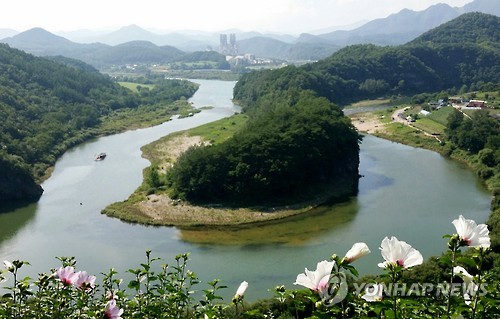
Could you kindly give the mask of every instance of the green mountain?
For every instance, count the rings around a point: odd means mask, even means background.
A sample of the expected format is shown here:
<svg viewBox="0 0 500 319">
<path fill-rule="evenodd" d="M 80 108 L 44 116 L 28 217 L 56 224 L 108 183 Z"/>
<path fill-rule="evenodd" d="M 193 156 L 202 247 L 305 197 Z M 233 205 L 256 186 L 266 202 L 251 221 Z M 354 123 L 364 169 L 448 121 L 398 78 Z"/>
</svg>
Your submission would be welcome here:
<svg viewBox="0 0 500 319">
<path fill-rule="evenodd" d="M 167 174 L 167 184 L 173 196 L 196 202 L 217 202 L 253 205 L 263 203 L 282 204 L 310 199 L 320 192 L 341 181 L 345 191 L 357 191 L 349 187 L 357 178 L 359 159 L 358 137 L 356 131 L 334 103 L 341 104 L 370 97 L 377 97 L 382 95 L 413 94 L 438 91 L 463 86 L 497 86 L 500 81 L 500 52 L 498 48 L 499 17 L 477 13 L 462 15 L 456 20 L 439 27 L 408 44 L 395 47 L 382 47 L 374 45 L 349 46 L 318 62 L 299 67 L 290 66 L 279 69 L 254 72 L 243 75 L 235 86 L 234 97 L 250 117 L 247 126 L 226 142 L 208 147 L 195 147 L 184 154 Z M 453 34 L 463 33 L 461 25 L 467 25 L 468 31 L 460 37 Z M 452 44 L 447 38 L 457 38 Z"/>
<path fill-rule="evenodd" d="M 242 52 L 250 52 L 259 57 L 269 58 L 293 61 L 306 60 L 317 60 L 325 57 L 340 49 L 340 46 L 324 41 L 304 43 L 305 42 L 293 43 L 287 43 L 276 39 L 260 36 L 238 41 L 239 51 Z"/>
<path fill-rule="evenodd" d="M 15 199 L 27 198 L 31 199 L 41 192 L 35 181 L 35 177 L 40 177 L 48 166 L 54 163 L 56 157 L 69 147 L 79 142 L 84 136 L 82 130 L 98 125 L 100 117 L 116 109 L 138 106 L 138 100 L 134 95 L 91 67 L 80 62 L 63 58 L 64 63 L 36 57 L 2 44 L 0 48 L 0 122 L 0 191 L 0 202 Z"/>
<path fill-rule="evenodd" d="M 448 22 L 438 27 L 428 31 L 412 41 L 407 45 L 431 44 L 435 46 L 458 45 L 465 45 L 480 46 L 486 49 L 490 49 L 500 50 L 500 20 L 498 16 L 476 13 L 465 14 L 458 18 Z"/>
<path fill-rule="evenodd" d="M 43 177 L 48 167 L 54 164 L 56 159 L 69 148 L 95 135 L 103 117 L 121 111 L 131 112 L 140 106 L 143 111 L 155 112 L 160 105 L 165 110 L 165 105 L 181 98 L 190 96 L 197 90 L 197 84 L 179 80 L 159 81 L 153 89 L 141 91 L 140 95 L 117 84 L 91 66 L 81 61 L 63 57 L 40 58 L 0 43 L 0 119 L 0 195 L 0 205 L 14 201 L 35 200 L 41 195 L 42 189 L 35 182 Z"/>
<path fill-rule="evenodd" d="M 101 49 L 79 57 L 81 59 L 97 67 L 116 64 L 118 65 L 144 63 L 146 64 L 159 63 L 166 63 L 179 58 L 185 54 L 184 52 L 171 46 L 165 46 L 159 47 L 150 42 L 144 41 L 132 41 L 129 42 L 110 47 L 107 46 Z"/>
<path fill-rule="evenodd" d="M 169 45 L 158 46 L 148 41 L 131 41 L 113 46 L 100 43 L 83 44 L 73 42 L 62 37 L 53 34 L 41 28 L 36 28 L 20 33 L 12 37 L 1 40 L 5 44 L 38 56 L 63 56 L 83 61 L 95 67 L 99 68 L 111 65 L 136 64 L 156 64 L 165 63 L 182 60 L 184 58 L 189 59 L 193 57 L 193 53 L 187 53 Z M 214 52 L 218 56 L 211 55 L 212 62 L 218 62 L 224 56 Z"/>
<path fill-rule="evenodd" d="M 457 90 L 463 87 L 476 89 L 482 86 L 494 87 L 500 83 L 499 21 L 500 17 L 479 13 L 468 13 L 432 30 L 411 42 L 401 46 L 385 47 L 373 45 L 359 45 L 349 46 L 316 63 L 305 65 L 299 68 L 289 67 L 278 70 L 248 74 L 237 83 L 235 90 L 235 99 L 242 101 L 244 105 L 251 106 L 257 101 L 260 95 L 277 90 L 281 91 L 293 88 L 309 89 L 337 104 L 345 104 L 361 99 L 402 94 L 411 95 L 426 92 L 437 92 L 443 90 Z"/>
</svg>

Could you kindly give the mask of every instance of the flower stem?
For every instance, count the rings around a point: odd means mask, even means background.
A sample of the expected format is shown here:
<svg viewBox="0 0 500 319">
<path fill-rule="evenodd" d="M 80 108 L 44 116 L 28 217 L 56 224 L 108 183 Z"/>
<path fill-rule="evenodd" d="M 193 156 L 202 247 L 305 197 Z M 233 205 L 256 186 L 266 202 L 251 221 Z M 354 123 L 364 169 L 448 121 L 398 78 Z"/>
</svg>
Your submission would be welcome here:
<svg viewBox="0 0 500 319">
<path fill-rule="evenodd" d="M 482 283 L 482 275 L 483 265 L 485 254 L 485 250 L 481 249 L 480 247 L 479 254 L 479 259 L 477 265 L 478 272 L 477 283 L 478 291 L 475 291 L 474 295 L 473 296 L 474 300 L 472 306 L 472 312 L 471 319 L 475 319 L 478 301 L 479 298 L 478 293 Z"/>
<path fill-rule="evenodd" d="M 396 282 L 397 280 L 396 275 L 396 271 L 394 268 L 392 271 L 392 281 L 393 289 L 392 287 L 393 300 L 393 304 L 394 318 L 396 319 L 398 318 L 397 311 L 397 295 L 395 292 Z"/>
<path fill-rule="evenodd" d="M 455 262 L 456 252 L 458 248 L 456 245 L 454 245 L 450 247 L 450 249 L 452 254 L 451 263 L 451 274 L 450 278 L 447 305 L 447 313 L 446 317 L 450 319 L 451 304 L 452 290 L 452 286 L 454 274 L 454 270 Z"/>
</svg>

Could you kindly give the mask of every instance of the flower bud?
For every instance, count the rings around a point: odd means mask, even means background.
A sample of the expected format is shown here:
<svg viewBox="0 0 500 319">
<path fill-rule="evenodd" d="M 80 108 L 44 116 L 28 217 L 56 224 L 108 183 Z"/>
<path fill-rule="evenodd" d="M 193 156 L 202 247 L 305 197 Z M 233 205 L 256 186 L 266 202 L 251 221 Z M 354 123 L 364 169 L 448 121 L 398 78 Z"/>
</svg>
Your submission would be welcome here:
<svg viewBox="0 0 500 319">
<path fill-rule="evenodd" d="M 283 293 L 287 290 L 286 289 L 284 285 L 278 285 L 280 286 L 276 286 L 275 290 L 278 292 Z"/>
<path fill-rule="evenodd" d="M 360 258 L 370 253 L 370 249 L 368 248 L 367 244 L 363 242 L 358 242 L 360 243 L 355 243 L 352 247 L 346 254 L 342 261 L 344 263 L 351 263 Z"/>
</svg>

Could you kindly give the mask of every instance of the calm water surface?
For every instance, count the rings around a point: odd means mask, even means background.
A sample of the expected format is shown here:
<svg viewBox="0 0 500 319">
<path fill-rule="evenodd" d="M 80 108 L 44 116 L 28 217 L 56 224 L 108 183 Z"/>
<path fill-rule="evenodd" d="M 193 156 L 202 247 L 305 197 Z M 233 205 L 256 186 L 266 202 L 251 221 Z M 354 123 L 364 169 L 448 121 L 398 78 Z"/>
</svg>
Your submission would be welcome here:
<svg viewBox="0 0 500 319">
<path fill-rule="evenodd" d="M 342 256 L 354 242 L 366 241 L 373 253 L 355 263 L 362 274 L 379 273 L 376 264 L 382 260 L 378 248 L 383 237 L 394 235 L 419 249 L 425 257 L 438 254 L 446 249 L 446 242 L 441 235 L 454 232 L 451 221 L 461 214 L 484 223 L 489 213 L 490 196 L 471 172 L 463 167 L 432 152 L 406 146 L 369 136 L 365 137 L 361 146 L 359 195 L 344 203 L 318 208 L 306 216 L 279 223 L 239 230 L 183 231 L 174 228 L 133 225 L 101 215 L 100 211 L 110 203 L 126 199 L 142 181 L 142 169 L 150 164 L 141 157 L 140 147 L 172 132 L 193 127 L 228 116 L 240 109 L 230 101 L 234 82 L 199 80 L 201 87 L 191 100 L 196 107 L 215 106 L 190 118 L 173 120 L 156 127 L 128 132 L 91 141 L 69 151 L 57 162 L 53 176 L 42 185 L 45 191 L 38 203 L 0 215 L 0 260 L 23 259 L 33 264 L 22 271 L 22 275 L 36 276 L 60 265 L 55 256 L 75 256 L 78 261 L 77 268 L 97 275 L 113 267 L 124 277 L 126 269 L 137 268 L 145 259 L 145 251 L 150 248 L 155 256 L 164 258 L 167 263 L 172 263 L 175 254 L 191 252 L 189 267 L 205 283 L 219 277 L 229 288 L 223 293 L 226 300 L 231 297 L 242 279 L 251 283 L 246 295 L 249 300 L 272 296 L 267 290 L 281 283 L 291 288 L 296 276 L 306 267 L 314 269 L 318 261 L 329 258 L 334 252 Z M 102 162 L 93 161 L 94 154 L 105 151 L 109 156 Z M 197 287 L 201 290 L 207 287 L 203 284 Z"/>
</svg>

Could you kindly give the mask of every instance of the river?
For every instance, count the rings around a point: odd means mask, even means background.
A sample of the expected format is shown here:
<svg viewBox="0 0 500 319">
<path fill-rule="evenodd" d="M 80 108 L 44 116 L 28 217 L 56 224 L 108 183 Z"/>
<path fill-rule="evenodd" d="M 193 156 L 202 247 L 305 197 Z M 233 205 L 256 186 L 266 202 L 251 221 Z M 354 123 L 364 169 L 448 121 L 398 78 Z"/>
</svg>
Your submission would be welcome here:
<svg viewBox="0 0 500 319">
<path fill-rule="evenodd" d="M 52 176 L 42 184 L 45 192 L 37 203 L 0 215 L 0 260 L 28 260 L 32 265 L 22 269 L 20 276 L 35 276 L 61 265 L 55 256 L 75 256 L 78 261 L 77 268 L 99 276 L 113 266 L 124 278 L 126 269 L 137 268 L 145 259 L 145 251 L 149 249 L 170 264 L 178 253 L 190 252 L 189 268 L 198 275 L 203 283 L 195 287 L 199 290 L 207 288 L 206 283 L 217 278 L 230 288 L 222 293 L 228 302 L 241 281 L 246 280 L 250 284 L 246 296 L 249 301 L 272 296 L 268 290 L 281 283 L 291 288 L 297 274 L 304 271 L 304 266 L 314 270 L 317 262 L 329 258 L 334 252 L 342 256 L 354 242 L 365 241 L 370 247 L 373 253 L 355 263 L 362 275 L 378 273 L 377 263 L 382 261 L 378 248 L 383 237 L 393 235 L 409 243 L 422 252 L 424 258 L 438 254 L 446 249 L 446 240 L 441 236 L 454 231 L 451 221 L 460 214 L 484 223 L 489 213 L 490 195 L 471 172 L 462 166 L 435 153 L 366 135 L 361 145 L 359 194 L 344 203 L 321 207 L 307 215 L 284 222 L 239 230 L 183 231 L 170 227 L 155 227 L 130 224 L 99 214 L 110 203 L 126 199 L 141 183 L 143 169 L 150 163 L 141 157 L 140 147 L 172 132 L 186 129 L 229 116 L 240 109 L 231 102 L 233 82 L 206 80 L 195 80 L 202 85 L 191 100 L 196 107 L 214 106 L 192 117 L 176 119 L 155 127 L 131 131 L 90 141 L 68 151 L 57 162 Z M 104 161 L 94 162 L 94 154 L 105 151 L 108 155 Z"/>
</svg>

